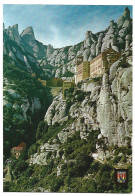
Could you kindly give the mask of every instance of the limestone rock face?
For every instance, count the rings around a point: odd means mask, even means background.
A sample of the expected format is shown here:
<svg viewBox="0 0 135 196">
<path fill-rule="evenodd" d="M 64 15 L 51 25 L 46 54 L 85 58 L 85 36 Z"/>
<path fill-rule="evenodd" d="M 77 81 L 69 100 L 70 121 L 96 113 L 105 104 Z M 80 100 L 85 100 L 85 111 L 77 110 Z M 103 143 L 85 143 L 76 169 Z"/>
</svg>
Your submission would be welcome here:
<svg viewBox="0 0 135 196">
<path fill-rule="evenodd" d="M 130 10 L 127 8 L 125 8 L 125 10 L 122 16 L 118 19 L 117 23 L 119 28 L 122 26 L 125 21 L 130 19 Z"/>
<path fill-rule="evenodd" d="M 98 136 L 98 140 L 102 140 L 107 147 L 112 146 L 116 146 L 120 147 L 129 145 L 131 140 L 132 124 L 132 65 L 131 55 L 130 57 L 132 46 L 130 46 L 130 50 L 124 52 L 120 59 L 111 65 L 109 73 L 105 73 L 101 79 L 100 83 L 98 82 L 94 82 L 90 79 L 88 83 L 83 82 L 81 88 L 82 92 L 87 92 L 87 94 L 83 100 L 79 103 L 76 101 L 70 106 L 69 113 L 70 118 L 74 119 L 68 126 L 61 130 L 58 134 L 58 138 L 61 143 L 66 143 L 68 138 L 71 137 L 74 133 L 79 132 L 80 134 L 80 138 L 86 140 L 90 132 L 96 130 L 100 130 L 100 134 Z M 61 124 L 64 123 L 60 119 L 62 120 L 65 115 L 66 108 L 66 104 L 62 101 L 60 96 L 57 96 L 48 110 L 45 116 L 45 120 L 50 124 L 52 124 L 57 121 Z M 97 150 L 96 154 L 91 155 L 96 159 L 100 159 L 102 161 L 113 154 L 112 152 L 108 151 L 104 152 L 103 147 L 104 146 L 96 145 Z M 74 92 L 72 96 L 76 98 Z"/>
<path fill-rule="evenodd" d="M 63 121 L 67 120 L 67 112 L 66 104 L 62 99 L 62 94 L 61 94 L 55 98 L 53 102 L 48 109 L 46 114 L 45 117 L 45 122 L 46 120 L 48 124 L 51 125 L 55 124 L 55 122 L 60 122 L 58 121 L 65 122 Z M 64 119 L 65 117 L 66 119 Z"/>
<path fill-rule="evenodd" d="M 110 21 L 110 25 L 108 27 L 105 31 L 94 34 L 90 31 L 87 31 L 86 34 L 84 42 L 83 56 L 85 61 L 89 60 L 89 61 L 99 54 L 103 51 L 110 47 L 110 44 L 112 48 L 117 51 L 120 52 L 124 51 L 124 49 L 128 48 L 131 42 L 131 39 L 125 39 L 128 33 L 129 33 L 131 37 L 132 31 L 132 21 L 130 17 L 130 11 L 126 8 L 123 14 L 118 20 L 117 22 L 114 22 L 114 20 Z M 78 54 L 81 53 L 80 51 Z"/>
<path fill-rule="evenodd" d="M 34 55 L 37 59 L 42 57 L 42 59 L 44 55 L 45 57 L 45 52 L 47 52 L 44 47 L 42 43 L 41 45 L 40 41 L 39 44 L 35 38 L 34 31 L 32 27 L 28 27 L 21 33 L 21 37 L 25 45 L 24 47 L 31 53 L 33 54 L 31 55 Z"/>
<path fill-rule="evenodd" d="M 131 110 L 132 104 L 132 67 L 130 66 L 124 69 L 118 66 L 123 65 L 127 62 L 121 61 L 117 61 L 117 62 L 113 64 L 110 70 L 110 74 L 109 78 L 112 82 L 111 89 L 108 85 L 108 81 L 107 75 L 103 75 L 103 83 L 102 88 L 100 94 L 100 98 L 98 102 L 97 109 L 97 119 L 100 124 L 101 130 L 101 134 L 108 139 L 109 145 L 114 144 L 112 145 L 125 146 L 127 145 L 126 140 L 130 138 L 131 136 L 131 130 L 132 112 L 132 108 Z M 112 94 L 112 97 L 110 97 L 110 94 Z"/>
<path fill-rule="evenodd" d="M 35 40 L 34 32 L 32 27 L 28 27 L 22 32 L 21 36 L 25 42 L 27 42 Z"/>
<path fill-rule="evenodd" d="M 40 147 L 40 151 L 31 157 L 30 163 L 33 164 L 47 164 L 45 154 L 49 151 L 53 152 L 56 151 L 56 158 L 61 157 L 66 163 L 65 154 L 60 155 L 59 151 L 62 144 L 66 143 L 68 139 L 73 137 L 73 135 L 79 133 L 81 139 L 86 140 L 91 132 L 99 131 L 98 140 L 103 142 L 101 143 L 97 142 L 96 147 L 96 152 L 91 155 L 93 158 L 102 162 L 108 158 L 113 157 L 115 153 L 108 148 L 114 146 L 122 147 L 126 147 L 131 144 L 132 130 L 132 68 L 131 51 L 132 47 L 130 44 L 130 50 L 125 51 L 121 57 L 117 62 L 113 63 L 108 73 L 104 74 L 99 82 L 95 82 L 91 79 L 83 83 L 80 89 L 81 91 L 87 93 L 83 100 L 80 103 L 76 100 L 72 103 L 68 111 L 68 117 L 67 114 L 67 108 L 66 101 L 62 101 L 62 95 L 58 95 L 54 100 L 47 112 L 45 116 L 45 120 L 49 125 L 53 125 L 57 121 L 61 126 L 63 123 L 63 119 L 68 122 L 64 128 L 57 134 L 57 140 L 49 141 Z M 61 167 L 60 164 L 57 168 L 57 175 L 60 175 L 61 171 Z M 75 94 L 76 90 L 73 93 L 73 97 L 78 97 Z M 52 159 L 55 157 L 53 154 Z M 69 119 L 70 116 L 70 121 L 68 121 Z M 103 148 L 106 147 L 106 150 Z"/>
<path fill-rule="evenodd" d="M 36 153 L 30 157 L 30 162 L 29 160 L 30 165 L 34 164 L 43 165 L 47 165 L 47 159 L 46 161 L 48 152 L 43 152 L 45 153 L 39 153 L 41 154 Z"/>
<path fill-rule="evenodd" d="M 100 54 L 102 44 L 102 40 L 104 36 L 104 34 L 102 33 L 100 33 L 98 38 L 98 42 L 96 46 L 96 56 Z"/>
<path fill-rule="evenodd" d="M 128 7 L 126 7 L 124 12 L 123 15 L 125 18 L 126 19 L 130 19 L 130 9 L 129 11 Z"/>
<path fill-rule="evenodd" d="M 125 38 L 126 42 L 125 50 L 127 50 L 129 48 L 131 39 L 132 39 L 130 34 L 127 34 Z"/>
<path fill-rule="evenodd" d="M 55 144 L 57 143 L 53 144 L 45 143 L 45 144 L 41 146 L 39 152 L 35 153 L 36 154 L 31 155 L 29 162 L 30 165 L 34 164 L 43 165 L 47 165 L 47 156 L 49 152 L 51 152 L 58 151 L 59 149 L 59 144 Z"/>
<path fill-rule="evenodd" d="M 40 147 L 40 151 L 42 152 L 46 151 L 47 152 L 51 151 L 52 152 L 57 151 L 59 148 L 59 144 L 53 144 L 45 143 L 44 145 Z"/>
<path fill-rule="evenodd" d="M 47 54 L 46 52 L 47 57 L 51 57 L 50 56 L 53 52 L 54 49 L 53 48 L 51 45 L 48 45 L 47 48 Z"/>
<path fill-rule="evenodd" d="M 61 167 L 64 165 L 62 164 L 58 166 L 57 167 L 57 176 L 61 175 Z"/>
<path fill-rule="evenodd" d="M 21 35 L 20 35 L 18 30 L 18 26 L 17 24 L 10 27 L 9 26 L 6 30 L 4 27 L 3 32 L 3 43 L 4 41 L 3 47 L 4 47 L 3 51 L 5 55 L 9 55 L 11 60 L 12 61 L 24 69 L 25 68 L 28 72 L 33 73 L 33 72 L 39 75 L 43 75 L 43 71 L 39 65 L 35 57 L 36 56 L 35 52 L 39 54 L 38 52 L 42 50 L 40 50 L 39 49 L 39 47 L 35 39 L 34 32 L 31 26 L 25 29 Z M 41 49 L 41 46 L 40 48 Z M 41 53 L 42 55 L 42 52 Z"/>
<path fill-rule="evenodd" d="M 10 38 L 14 41 L 18 43 L 19 43 L 21 42 L 21 38 L 19 34 L 18 28 L 18 24 L 15 24 L 17 25 L 13 25 L 12 27 L 9 26 L 7 30 L 7 33 Z M 5 28 L 4 29 L 5 31 Z"/>
<path fill-rule="evenodd" d="M 95 56 L 96 54 L 96 43 L 95 43 L 91 45 L 91 55 Z"/>
<path fill-rule="evenodd" d="M 107 74 L 104 74 L 103 79 L 103 84 L 100 92 L 99 99 L 97 107 L 97 121 L 99 122 L 100 126 L 101 133 L 103 136 L 108 138 L 110 145 L 114 144 L 116 146 L 115 139 L 113 136 L 115 133 L 115 121 L 113 111 L 113 106 L 110 99 L 109 88 L 108 83 L 109 79 Z M 111 135 L 112 137 L 110 138 Z"/>
<path fill-rule="evenodd" d="M 85 49 L 86 48 L 90 46 L 91 46 L 92 43 L 95 43 L 96 39 L 95 41 L 95 36 L 91 31 L 87 31 L 85 36 L 84 45 Z"/>
<path fill-rule="evenodd" d="M 66 131 L 65 129 L 61 131 L 58 135 L 58 137 L 61 143 L 65 143 L 67 141 L 68 137 L 68 131 Z"/>
<path fill-rule="evenodd" d="M 29 121 L 31 118 L 31 114 L 33 114 L 41 109 L 42 107 L 41 103 L 38 97 L 32 97 L 28 99 L 27 96 L 28 95 L 23 94 L 23 97 L 22 95 L 18 88 L 16 88 L 16 83 L 12 83 L 8 81 L 8 79 L 4 77 L 3 84 L 4 84 L 3 89 L 3 106 L 6 108 L 10 108 L 11 111 L 13 111 L 12 114 L 12 119 L 15 118 L 22 121 Z M 4 129 L 10 130 L 11 126 L 10 127 L 10 123 L 9 123 L 5 125 Z"/>
<path fill-rule="evenodd" d="M 86 61 L 88 60 L 90 53 L 90 48 L 88 48 L 84 51 L 83 56 L 83 60 Z"/>
</svg>

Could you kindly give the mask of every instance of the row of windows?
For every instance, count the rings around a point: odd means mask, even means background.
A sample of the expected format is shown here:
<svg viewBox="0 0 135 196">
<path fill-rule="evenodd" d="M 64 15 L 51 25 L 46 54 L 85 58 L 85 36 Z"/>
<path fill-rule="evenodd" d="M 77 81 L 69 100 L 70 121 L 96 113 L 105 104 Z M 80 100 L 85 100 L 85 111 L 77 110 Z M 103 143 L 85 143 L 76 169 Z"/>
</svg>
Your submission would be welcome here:
<svg viewBox="0 0 135 196">
<path fill-rule="evenodd" d="M 117 58 L 119 56 L 116 54 L 108 54 L 107 56 L 111 57 L 112 58 Z"/>
<path fill-rule="evenodd" d="M 77 74 L 83 71 L 81 70 L 79 70 L 75 73 Z"/>
<path fill-rule="evenodd" d="M 77 72 L 77 76 L 79 74 L 82 74 L 82 70 L 81 70 Z"/>
<path fill-rule="evenodd" d="M 92 72 L 96 70 L 101 68 L 101 65 L 97 66 L 99 67 L 93 67 L 95 68 L 91 69 Z M 82 75 L 82 70 L 81 70 L 77 72 L 77 75 Z M 89 70 L 84 70 L 84 72 L 89 72 Z"/>
<path fill-rule="evenodd" d="M 96 71 L 95 70 L 95 68 L 90 71 L 92 72 Z"/>
<path fill-rule="evenodd" d="M 99 65 L 99 66 L 92 69 L 91 68 L 91 72 L 95 72 L 93 71 L 97 70 L 101 68 L 101 65 Z"/>
<path fill-rule="evenodd" d="M 19 152 L 23 150 L 21 149 L 17 149 L 19 150 L 12 149 L 12 152 Z"/>
<path fill-rule="evenodd" d="M 14 153 L 14 155 L 20 155 L 20 153 Z"/>
<path fill-rule="evenodd" d="M 92 72 L 92 74 L 100 74 L 101 72 L 101 70 L 96 71 Z"/>
<path fill-rule="evenodd" d="M 114 60 L 109 60 L 109 63 L 114 63 L 116 61 Z"/>
<path fill-rule="evenodd" d="M 89 66 L 92 68 L 96 66 L 101 65 L 101 61 L 100 61 L 92 65 Z"/>
<path fill-rule="evenodd" d="M 83 69 L 85 70 L 90 68 L 88 67 L 91 67 L 92 68 L 101 64 L 101 61 L 97 62 L 96 64 L 90 65 L 85 65 L 83 66 L 81 65 L 77 67 L 77 72 Z"/>
<path fill-rule="evenodd" d="M 82 71 L 82 69 L 78 69 L 80 70 L 77 70 L 77 73 L 81 71 Z"/>
<path fill-rule="evenodd" d="M 83 64 L 81 64 L 76 67 L 78 68 L 82 68 L 83 66 Z"/>
</svg>

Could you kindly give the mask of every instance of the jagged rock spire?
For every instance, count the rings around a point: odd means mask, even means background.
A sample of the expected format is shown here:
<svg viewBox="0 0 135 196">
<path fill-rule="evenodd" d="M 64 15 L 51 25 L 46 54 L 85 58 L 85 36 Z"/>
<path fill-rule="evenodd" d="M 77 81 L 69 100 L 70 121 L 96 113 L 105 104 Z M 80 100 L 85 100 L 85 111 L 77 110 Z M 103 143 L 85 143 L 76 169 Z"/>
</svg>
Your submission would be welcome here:
<svg viewBox="0 0 135 196">
<path fill-rule="evenodd" d="M 21 34 L 21 37 L 26 41 L 28 40 L 26 39 L 31 40 L 35 40 L 35 37 L 33 29 L 30 25 L 29 27 L 28 27 L 24 30 L 23 31 Z"/>
<path fill-rule="evenodd" d="M 119 28 L 122 27 L 122 26 L 126 20 L 130 20 L 130 11 L 128 7 L 126 7 L 124 11 L 122 16 L 117 20 L 117 24 Z"/>
<path fill-rule="evenodd" d="M 130 11 L 128 7 L 126 7 L 124 11 L 123 15 L 125 18 L 126 19 L 130 19 Z"/>
</svg>

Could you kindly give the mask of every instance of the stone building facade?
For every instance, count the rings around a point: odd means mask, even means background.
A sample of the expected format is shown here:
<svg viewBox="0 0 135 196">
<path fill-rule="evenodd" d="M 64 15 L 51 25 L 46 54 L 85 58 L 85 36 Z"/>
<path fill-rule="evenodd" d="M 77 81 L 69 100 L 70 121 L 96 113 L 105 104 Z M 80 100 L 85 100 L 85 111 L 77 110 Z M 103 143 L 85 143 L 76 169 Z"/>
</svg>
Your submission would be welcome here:
<svg viewBox="0 0 135 196">
<path fill-rule="evenodd" d="M 26 144 L 23 142 L 21 143 L 16 147 L 13 147 L 11 150 L 11 154 L 15 157 L 17 158 L 15 159 L 18 159 L 20 155 L 24 152 L 26 148 Z"/>
<path fill-rule="evenodd" d="M 83 57 L 79 57 L 81 56 L 77 57 L 76 65 L 77 63 L 76 70 L 76 77 L 75 75 L 76 80 L 75 83 L 77 83 L 82 80 L 87 78 L 90 77 L 90 70 L 89 61 L 83 61 Z"/>
<path fill-rule="evenodd" d="M 91 77 L 95 77 L 102 76 L 105 71 L 109 69 L 112 64 L 119 59 L 120 55 L 121 54 L 111 48 L 109 48 L 93 59 L 89 62 L 90 61 L 84 61 L 83 63 L 83 58 L 77 57 L 76 66 L 76 84 L 81 81 L 87 78 Z"/>
<path fill-rule="evenodd" d="M 79 81 L 83 80 L 83 61 L 81 64 L 77 65 L 76 70 L 76 83 L 81 82 Z"/>
<path fill-rule="evenodd" d="M 99 55 L 90 61 L 90 77 L 94 77 L 102 75 L 105 71 L 109 69 L 112 64 L 119 59 L 120 55 L 121 54 L 117 52 L 111 48 L 107 49 L 107 50 L 103 52 Z"/>
<path fill-rule="evenodd" d="M 75 86 L 75 82 L 73 81 L 64 81 L 63 84 L 63 101 L 65 99 L 66 91 L 66 89 L 68 89 L 72 87 L 73 89 Z"/>
<path fill-rule="evenodd" d="M 46 81 L 46 86 L 49 87 L 62 87 L 63 83 L 63 80 L 60 78 L 51 78 L 47 80 Z"/>
<path fill-rule="evenodd" d="M 102 75 L 103 72 L 102 67 L 102 54 L 99 55 L 90 61 L 90 75 L 91 77 L 99 75 Z"/>
</svg>

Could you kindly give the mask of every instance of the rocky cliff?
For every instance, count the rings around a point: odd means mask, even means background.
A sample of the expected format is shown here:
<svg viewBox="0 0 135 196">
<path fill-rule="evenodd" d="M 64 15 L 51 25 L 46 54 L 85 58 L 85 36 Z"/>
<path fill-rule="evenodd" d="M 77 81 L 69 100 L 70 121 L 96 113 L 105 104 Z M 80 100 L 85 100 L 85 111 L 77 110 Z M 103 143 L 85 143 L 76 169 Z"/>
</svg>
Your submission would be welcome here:
<svg viewBox="0 0 135 196">
<path fill-rule="evenodd" d="M 75 133 L 79 131 L 81 139 L 87 140 L 87 138 L 91 132 L 99 130 L 98 140 L 96 144 L 96 149 L 95 154 L 93 153 L 93 157 L 101 161 L 105 160 L 109 157 L 113 157 L 114 151 L 112 147 L 114 146 L 119 148 L 131 146 L 132 130 L 132 35 L 132 22 L 128 8 L 126 8 L 122 16 L 118 20 L 117 22 L 111 21 L 109 27 L 105 31 L 95 34 L 95 35 L 90 31 L 86 33 L 86 37 L 84 42 L 80 43 L 80 48 L 76 54 L 83 54 L 85 60 L 90 60 L 111 45 L 113 49 L 118 51 L 122 54 L 120 58 L 113 64 L 108 72 L 103 75 L 103 77 L 95 79 L 87 79 L 81 83 L 81 87 L 76 87 L 72 94 L 67 95 L 66 101 L 62 100 L 62 94 L 60 94 L 55 98 L 50 106 L 47 111 L 44 120 L 51 126 L 55 125 L 55 123 L 59 123 L 60 125 L 67 123 L 68 126 L 65 126 L 57 135 L 58 141 L 62 144 L 67 142 L 68 138 L 72 137 Z M 77 47 L 75 46 L 69 48 L 69 51 L 73 51 Z M 129 162 L 131 161 L 131 157 L 129 157 Z M 72 121 L 72 123 L 68 123 L 67 122 Z M 55 49 L 55 54 L 57 53 Z"/>
<path fill-rule="evenodd" d="M 70 121 L 57 135 L 58 140 L 57 142 L 61 144 L 66 143 L 68 139 L 73 137 L 73 135 L 79 132 L 81 140 L 82 139 L 88 140 L 87 139 L 90 133 L 99 130 L 98 139 L 96 144 L 96 152 L 92 155 L 96 160 L 103 161 L 109 158 L 113 158 L 114 149 L 113 146 L 122 147 L 128 147 L 132 145 L 131 141 L 132 137 L 132 43 L 128 50 L 122 54 L 121 58 L 112 65 L 108 73 L 106 73 L 100 78 L 93 80 L 94 79 L 85 80 L 82 84 L 80 88 L 76 88 L 72 93 L 71 97 L 67 95 L 66 101 L 62 100 L 62 94 L 58 95 L 53 101 L 47 111 L 45 116 L 45 120 L 50 126 L 55 124 L 56 122 L 61 125 L 66 122 Z M 131 157 L 128 157 L 127 161 L 131 162 Z M 55 150 L 58 151 L 58 149 Z"/>
<path fill-rule="evenodd" d="M 82 82 L 74 89 L 69 89 L 69 90 L 66 96 L 66 100 L 62 100 L 62 94 L 59 94 L 53 101 L 47 111 L 43 122 L 48 124 L 49 128 L 48 130 L 44 129 L 44 133 L 41 139 L 37 141 L 38 146 L 37 150 L 33 151 L 29 150 L 31 153 L 29 161 L 29 167 L 38 168 L 38 172 L 40 172 L 39 182 L 46 182 L 44 183 L 37 183 L 35 187 L 36 192 L 39 188 L 43 188 L 49 192 L 53 191 L 64 192 L 75 192 L 84 190 L 85 192 L 90 191 L 102 192 L 105 190 L 112 192 L 118 191 L 114 184 L 114 168 L 125 168 L 130 170 L 132 159 L 132 152 L 131 148 L 132 144 L 131 139 L 132 141 L 132 44 L 130 44 L 128 50 L 122 53 L 121 57 L 114 63 L 112 65 L 109 71 L 99 78 L 87 79 Z M 77 183 L 82 183 L 82 186 L 88 183 L 88 187 L 93 184 L 89 191 L 86 187 L 82 188 L 78 187 Z M 51 172 L 42 178 L 42 171 L 41 169 L 44 165 L 45 172 Z M 55 178 L 53 186 L 51 182 L 53 178 Z M 35 175 L 37 175 L 35 171 L 31 178 Z M 55 190 L 55 182 L 57 186 Z M 52 134 L 52 129 L 54 133 Z M 102 184 L 104 180 L 104 185 Z"/>
</svg>

